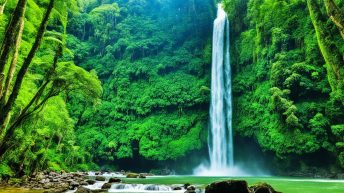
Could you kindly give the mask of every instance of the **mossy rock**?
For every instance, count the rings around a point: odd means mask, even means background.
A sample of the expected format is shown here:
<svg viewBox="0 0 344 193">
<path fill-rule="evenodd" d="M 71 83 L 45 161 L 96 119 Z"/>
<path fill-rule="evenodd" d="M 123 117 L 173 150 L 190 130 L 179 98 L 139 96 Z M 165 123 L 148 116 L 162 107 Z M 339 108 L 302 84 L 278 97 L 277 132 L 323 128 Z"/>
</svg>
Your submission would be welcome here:
<svg viewBox="0 0 344 193">
<path fill-rule="evenodd" d="M 273 187 L 270 185 L 266 183 L 260 183 L 249 187 L 250 191 L 256 193 L 282 193 L 280 192 L 275 191 Z"/>
<path fill-rule="evenodd" d="M 120 183 L 122 180 L 118 178 L 110 178 L 109 181 L 109 183 Z"/>
<path fill-rule="evenodd" d="M 135 173 L 128 173 L 126 176 L 126 178 L 138 178 L 139 176 L 139 174 Z"/>
<path fill-rule="evenodd" d="M 211 184 L 206 187 L 205 193 L 250 193 L 250 192 L 248 188 L 247 182 L 243 180 L 229 180 L 227 181 L 215 182 Z"/>
<path fill-rule="evenodd" d="M 96 180 L 99 181 L 105 181 L 107 179 L 105 177 L 101 176 L 96 176 Z"/>
</svg>

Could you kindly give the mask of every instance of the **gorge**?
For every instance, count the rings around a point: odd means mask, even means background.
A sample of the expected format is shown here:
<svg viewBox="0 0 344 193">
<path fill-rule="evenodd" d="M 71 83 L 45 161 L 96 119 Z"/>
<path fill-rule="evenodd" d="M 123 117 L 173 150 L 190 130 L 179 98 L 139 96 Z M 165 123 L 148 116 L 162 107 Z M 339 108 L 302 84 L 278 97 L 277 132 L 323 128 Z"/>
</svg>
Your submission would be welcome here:
<svg viewBox="0 0 344 193">
<path fill-rule="evenodd" d="M 225 0 L 221 1 L 201 0 L 0 0 L 0 182 L 6 185 L 19 185 L 31 180 L 40 187 L 52 180 L 67 180 L 62 176 L 65 171 L 67 176 L 76 174 L 79 183 L 86 184 L 84 179 L 78 179 L 80 173 L 92 171 L 129 173 L 134 172 L 149 174 L 145 179 L 128 179 L 121 177 L 130 187 L 151 188 L 147 184 L 167 186 L 168 192 L 174 184 L 191 183 L 204 190 L 205 186 L 215 181 L 237 178 L 247 180 L 250 185 L 263 181 L 273 185 L 279 191 L 297 193 L 340 191 L 344 170 L 344 91 L 343 84 L 344 62 L 343 57 L 344 47 L 342 35 L 344 0 Z"/>
</svg>

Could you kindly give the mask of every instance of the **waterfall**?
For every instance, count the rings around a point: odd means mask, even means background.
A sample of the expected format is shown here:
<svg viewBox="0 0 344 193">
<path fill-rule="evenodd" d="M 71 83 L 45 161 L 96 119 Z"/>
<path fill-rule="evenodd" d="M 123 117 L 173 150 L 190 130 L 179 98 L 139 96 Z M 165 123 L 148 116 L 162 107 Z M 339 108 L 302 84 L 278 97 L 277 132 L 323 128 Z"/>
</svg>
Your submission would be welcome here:
<svg viewBox="0 0 344 193">
<path fill-rule="evenodd" d="M 233 167 L 233 148 L 232 125 L 232 104 L 231 81 L 230 56 L 229 55 L 229 22 L 226 14 L 222 7 L 218 5 L 218 12 L 217 17 L 214 23 L 213 42 L 212 71 L 211 94 L 210 121 L 210 134 L 209 141 L 210 163 L 210 169 L 214 171 L 219 171 Z"/>
<path fill-rule="evenodd" d="M 233 175 L 234 171 L 233 139 L 232 124 L 232 93 L 231 74 L 230 57 L 229 22 L 226 14 L 221 5 L 219 3 L 218 8 L 217 17 L 214 22 L 213 38 L 212 59 L 211 90 L 210 122 L 210 128 L 208 142 L 209 149 L 210 165 L 206 167 L 203 165 L 199 166 L 195 171 L 195 175 Z"/>
</svg>

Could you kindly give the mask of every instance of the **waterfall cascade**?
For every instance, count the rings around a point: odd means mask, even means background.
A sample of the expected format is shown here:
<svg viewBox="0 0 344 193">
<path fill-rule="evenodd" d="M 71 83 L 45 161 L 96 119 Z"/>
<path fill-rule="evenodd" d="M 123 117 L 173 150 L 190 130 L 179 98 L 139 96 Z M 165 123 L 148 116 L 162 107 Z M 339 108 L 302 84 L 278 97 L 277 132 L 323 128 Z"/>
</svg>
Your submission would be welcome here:
<svg viewBox="0 0 344 193">
<path fill-rule="evenodd" d="M 211 127 L 209 141 L 210 163 L 210 170 L 219 171 L 233 167 L 234 163 L 233 158 L 233 148 L 232 125 L 232 104 L 231 81 L 230 56 L 229 53 L 229 22 L 225 12 L 220 5 L 218 8 L 218 14 L 214 23 L 213 42 L 212 71 L 211 93 L 210 124 Z"/>
<path fill-rule="evenodd" d="M 211 97 L 210 116 L 210 129 L 208 143 L 209 149 L 210 165 L 207 166 L 202 165 L 195 169 L 195 175 L 234 175 L 235 172 L 234 167 L 233 142 L 232 121 L 232 91 L 230 57 L 229 22 L 226 14 L 221 5 L 219 3 L 217 17 L 214 22 L 213 40 L 212 59 Z"/>
</svg>

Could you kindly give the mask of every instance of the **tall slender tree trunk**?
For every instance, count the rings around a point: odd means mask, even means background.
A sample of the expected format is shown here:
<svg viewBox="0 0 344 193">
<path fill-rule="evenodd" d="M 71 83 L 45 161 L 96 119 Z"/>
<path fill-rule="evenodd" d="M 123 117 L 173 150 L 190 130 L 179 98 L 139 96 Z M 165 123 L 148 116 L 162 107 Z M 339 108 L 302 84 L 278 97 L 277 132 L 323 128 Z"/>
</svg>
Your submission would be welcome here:
<svg viewBox="0 0 344 193">
<path fill-rule="evenodd" d="M 19 0 L 15 9 L 12 15 L 12 17 L 6 29 L 5 35 L 1 46 L 0 53 L 0 100 L 2 97 L 2 93 L 3 81 L 5 80 L 4 75 L 4 70 L 10 56 L 10 53 L 15 44 L 18 39 L 19 33 L 16 32 L 19 31 L 22 18 L 25 16 L 25 12 L 26 8 L 27 0 Z M 0 105 L 0 110 L 4 107 Z"/>
<path fill-rule="evenodd" d="M 50 98 L 59 94 L 53 87 L 49 90 L 48 94 L 40 101 L 45 90 L 49 83 L 53 82 L 52 79 L 53 74 L 54 74 L 57 67 L 58 61 L 60 57 L 62 54 L 62 49 L 63 51 L 62 45 L 59 45 L 58 49 L 56 52 L 52 66 L 46 74 L 43 84 L 40 87 L 34 96 L 30 101 L 20 113 L 13 121 L 6 132 L 5 133 L 3 139 L 9 139 L 14 133 L 16 128 L 35 112 L 43 106 Z M 1 140 L 0 138 L 0 158 L 1 158 L 3 154 L 7 151 L 10 146 L 10 141 L 8 140 Z"/>
<path fill-rule="evenodd" d="M 11 61 L 10 66 L 8 70 L 7 76 L 4 87 L 3 88 L 2 95 L 0 99 L 0 107 L 2 107 L 7 99 L 11 89 L 11 83 L 13 79 L 16 68 L 17 63 L 18 61 L 20 45 L 21 43 L 24 26 L 24 17 L 21 17 L 19 29 L 17 37 L 14 48 L 14 53 Z M 1 85 L 0 88 L 1 89 Z M 1 94 L 1 91 L 0 92 Z"/>
<path fill-rule="evenodd" d="M 343 85 L 344 69 L 344 62 L 342 57 L 337 46 L 333 43 L 333 39 L 332 35 L 326 27 L 325 24 L 327 18 L 322 15 L 320 8 L 316 0 L 307 0 L 307 4 L 310 14 L 313 25 L 316 32 L 319 47 L 324 59 L 325 59 L 327 71 L 328 79 L 332 89 L 335 92 L 340 91 L 338 92 L 344 91 Z"/>
<path fill-rule="evenodd" d="M 48 21 L 53 8 L 55 0 L 50 0 L 50 1 L 45 14 L 38 30 L 35 41 L 30 51 L 18 73 L 12 92 L 9 97 L 9 98 L 4 107 L 0 109 L 0 125 L 3 125 L 5 120 L 12 108 L 18 96 L 23 80 L 32 61 L 40 45 L 45 31 L 48 24 Z M 26 0 L 21 0 L 24 1 Z"/>
<path fill-rule="evenodd" d="M 5 7 L 7 3 L 7 0 L 6 0 L 1 4 L 0 2 L 0 15 L 2 15 L 4 11 Z"/>
<path fill-rule="evenodd" d="M 344 39 L 344 15 L 333 0 L 324 0 L 324 2 L 326 9 L 327 13 L 329 17 L 337 27 L 338 28 L 343 39 Z"/>
</svg>

